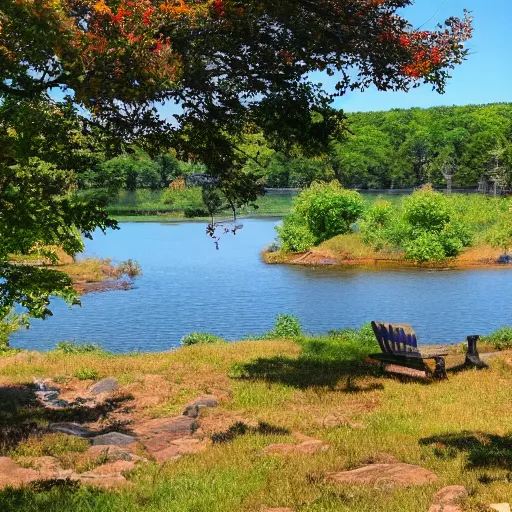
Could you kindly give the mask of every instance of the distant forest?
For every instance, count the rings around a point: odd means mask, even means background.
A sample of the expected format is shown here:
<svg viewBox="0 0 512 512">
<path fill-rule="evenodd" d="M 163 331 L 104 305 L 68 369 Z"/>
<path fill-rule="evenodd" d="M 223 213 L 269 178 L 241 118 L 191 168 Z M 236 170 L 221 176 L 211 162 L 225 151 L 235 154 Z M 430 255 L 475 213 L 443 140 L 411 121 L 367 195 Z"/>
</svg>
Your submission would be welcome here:
<svg viewBox="0 0 512 512">
<path fill-rule="evenodd" d="M 292 149 L 285 154 L 271 150 L 260 133 L 248 129 L 242 140 L 233 141 L 242 154 L 241 165 L 249 172 L 258 174 L 266 187 L 283 188 L 304 188 L 316 180 L 325 181 L 336 179 L 345 187 L 388 189 L 415 187 L 428 182 L 440 188 L 447 184 L 442 172 L 452 174 L 453 187 L 476 187 L 481 179 L 496 179 L 502 188 L 512 188 L 512 103 L 442 107 L 347 114 L 347 129 L 342 139 L 332 141 L 327 150 L 319 156 L 311 157 Z M 99 160 L 84 172 L 79 172 L 81 188 L 104 187 L 114 182 L 120 187 L 130 190 L 141 188 L 159 189 L 167 187 L 174 180 L 191 173 L 196 174 L 209 172 L 190 155 L 187 161 L 180 161 L 172 150 L 162 155 L 153 158 L 139 148 L 133 146 L 124 153 L 112 159 Z"/>
<path fill-rule="evenodd" d="M 346 186 L 359 186 L 373 188 L 395 188 L 413 186 L 428 182 L 438 185 L 445 183 L 442 172 L 444 166 L 452 166 L 454 186 L 475 186 L 482 176 L 495 177 L 510 187 L 512 164 L 512 103 L 442 107 L 348 114 L 349 128 L 353 135 L 346 140 L 332 144 L 329 159 L 337 177 Z"/>
<path fill-rule="evenodd" d="M 346 187 L 371 188 L 406 188 L 428 183 L 441 187 L 447 184 L 442 172 L 452 174 L 453 187 L 476 187 L 481 179 L 496 178 L 502 188 L 512 188 L 512 103 L 443 107 L 435 107 L 427 109 L 414 108 L 410 109 L 347 114 L 347 130 L 344 139 L 331 142 L 328 152 L 320 157 L 308 158 L 299 155 L 293 156 L 263 150 L 252 142 L 249 135 L 244 150 L 253 154 L 258 150 L 260 160 L 265 162 L 261 172 L 268 187 L 305 187 L 315 180 L 337 179 Z"/>
</svg>

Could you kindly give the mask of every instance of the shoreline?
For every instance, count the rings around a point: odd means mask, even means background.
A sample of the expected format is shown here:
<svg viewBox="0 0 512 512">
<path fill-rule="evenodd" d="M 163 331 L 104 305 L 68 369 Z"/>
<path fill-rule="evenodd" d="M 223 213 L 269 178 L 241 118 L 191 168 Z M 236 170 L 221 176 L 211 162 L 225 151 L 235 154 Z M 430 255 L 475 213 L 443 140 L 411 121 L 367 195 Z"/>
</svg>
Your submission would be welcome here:
<svg viewBox="0 0 512 512">
<path fill-rule="evenodd" d="M 380 270 L 413 269 L 436 270 L 442 271 L 455 270 L 501 270 L 512 269 L 512 265 L 496 263 L 497 258 L 476 259 L 464 253 L 458 257 L 440 262 L 432 262 L 420 263 L 408 260 L 396 258 L 387 258 L 363 257 L 359 258 L 341 257 L 330 252 L 315 248 L 306 252 L 301 253 L 269 252 L 265 248 L 261 253 L 262 260 L 267 264 L 271 265 L 275 264 L 343 268 L 359 268 L 363 270 Z"/>
</svg>

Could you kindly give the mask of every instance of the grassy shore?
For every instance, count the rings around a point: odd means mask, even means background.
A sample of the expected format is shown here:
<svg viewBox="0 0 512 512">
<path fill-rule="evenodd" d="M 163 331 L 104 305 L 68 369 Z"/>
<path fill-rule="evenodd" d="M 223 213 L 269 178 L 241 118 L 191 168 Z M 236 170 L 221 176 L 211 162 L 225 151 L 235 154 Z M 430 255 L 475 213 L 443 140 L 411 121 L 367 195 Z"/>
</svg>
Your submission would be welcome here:
<svg viewBox="0 0 512 512">
<path fill-rule="evenodd" d="M 79 293 L 129 287 L 129 281 L 119 281 L 123 276 L 132 279 L 142 272 L 137 263 L 130 260 L 116 264 L 109 258 L 86 258 L 81 260 L 75 261 L 59 247 L 47 247 L 56 253 L 58 259 L 54 262 L 36 253 L 28 255 L 22 255 L 16 254 L 10 255 L 10 262 L 22 265 L 29 265 L 42 266 L 63 272 L 69 276 L 73 283 L 73 288 Z"/>
<path fill-rule="evenodd" d="M 511 268 L 510 265 L 503 265 L 497 264 L 499 256 L 503 253 L 502 249 L 494 248 L 484 243 L 464 249 L 457 257 L 446 259 L 440 262 L 431 262 L 419 263 L 406 259 L 403 253 L 384 248 L 378 251 L 363 242 L 361 234 L 357 233 L 339 235 L 326 241 L 304 253 L 297 253 L 281 251 L 273 252 L 264 251 L 261 256 L 265 262 L 271 264 L 327 265 L 348 266 L 354 266 L 368 268 L 389 268 L 408 267 L 468 269 L 475 268 Z"/>
<path fill-rule="evenodd" d="M 0 511 L 66 511 L 259 512 L 265 507 L 288 507 L 298 512 L 337 511 L 426 512 L 436 491 L 446 485 L 458 484 L 466 486 L 470 496 L 461 504 L 465 511 L 487 511 L 485 504 L 510 501 L 512 460 L 510 403 L 512 382 L 512 354 L 505 351 L 491 361 L 491 369 L 484 371 L 469 370 L 451 374 L 445 382 L 409 381 L 380 374 L 375 366 L 364 362 L 367 355 L 378 349 L 368 337 L 342 337 L 334 338 L 303 338 L 295 340 L 266 340 L 191 346 L 167 353 L 115 355 L 93 350 L 88 352 L 58 351 L 43 353 L 28 352 L 0 359 L 0 427 L 5 455 L 23 438 L 23 425 L 48 423 L 49 416 L 25 397 L 33 378 L 52 378 L 63 390 L 82 389 L 91 382 L 76 379 L 92 368 L 98 377 L 112 376 L 118 378 L 124 400 L 119 404 L 121 417 L 129 410 L 132 419 L 164 417 L 179 414 L 189 400 L 205 392 L 220 397 L 219 407 L 201 411 L 200 422 L 205 437 L 227 430 L 236 421 L 252 425 L 260 421 L 286 430 L 287 434 L 249 432 L 228 442 L 214 444 L 206 451 L 160 465 L 151 462 L 140 464 L 127 475 L 132 485 L 113 491 L 52 484 L 0 491 Z M 327 483 L 325 474 L 379 461 L 391 457 L 432 470 L 440 478 L 437 483 L 407 488 L 376 489 L 372 487 Z M 329 445 L 329 450 L 312 455 L 296 454 L 282 457 L 261 452 L 269 443 L 296 443 L 296 432 L 322 440 Z M 325 419 L 334 413 L 348 419 L 339 425 L 326 424 Z M 456 364 L 462 355 L 451 355 L 448 364 Z M 105 427 L 115 415 L 99 419 Z M 66 420 L 74 420 L 71 410 Z"/>
</svg>

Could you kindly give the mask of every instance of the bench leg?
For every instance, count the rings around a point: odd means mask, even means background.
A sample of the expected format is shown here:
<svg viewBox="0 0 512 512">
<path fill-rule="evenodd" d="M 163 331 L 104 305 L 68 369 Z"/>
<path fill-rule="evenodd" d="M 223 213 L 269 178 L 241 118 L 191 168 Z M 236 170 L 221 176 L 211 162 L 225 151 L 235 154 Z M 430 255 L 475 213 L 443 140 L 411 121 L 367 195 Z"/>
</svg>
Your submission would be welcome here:
<svg viewBox="0 0 512 512">
<path fill-rule="evenodd" d="M 446 368 L 445 361 L 443 357 L 436 357 L 435 360 L 436 363 L 434 372 L 432 378 L 438 380 L 443 380 L 448 378 L 446 372 Z"/>
<path fill-rule="evenodd" d="M 467 337 L 467 350 L 465 360 L 465 366 L 475 367 L 478 369 L 488 368 L 488 365 L 480 359 L 479 354 L 477 348 L 477 342 L 479 338 L 479 335 L 471 335 Z"/>
</svg>

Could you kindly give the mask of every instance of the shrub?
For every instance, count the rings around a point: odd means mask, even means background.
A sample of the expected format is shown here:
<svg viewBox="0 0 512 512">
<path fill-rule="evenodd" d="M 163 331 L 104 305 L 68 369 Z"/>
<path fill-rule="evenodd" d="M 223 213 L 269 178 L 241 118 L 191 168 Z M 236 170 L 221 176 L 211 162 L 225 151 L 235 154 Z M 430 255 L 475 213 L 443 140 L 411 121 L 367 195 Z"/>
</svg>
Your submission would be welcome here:
<svg viewBox="0 0 512 512">
<path fill-rule="evenodd" d="M 99 376 L 99 372 L 95 369 L 91 368 L 80 368 L 75 372 L 74 376 L 79 380 L 97 380 Z"/>
<path fill-rule="evenodd" d="M 209 213 L 206 207 L 188 207 L 184 208 L 184 216 L 187 218 L 204 217 L 208 217 Z"/>
<path fill-rule="evenodd" d="M 358 329 L 348 328 L 328 331 L 328 337 L 332 339 L 344 342 L 372 346 L 377 343 L 373 330 L 370 323 L 366 323 Z"/>
<path fill-rule="evenodd" d="M 115 267 L 114 274 L 114 278 L 118 279 L 125 275 L 133 279 L 138 276 L 142 274 L 141 266 L 136 260 L 129 259 L 121 262 Z"/>
<path fill-rule="evenodd" d="M 11 452 L 11 456 L 16 457 L 24 457 L 59 456 L 66 453 L 73 452 L 85 452 L 90 446 L 89 441 L 85 439 L 61 433 L 55 433 L 42 436 L 33 436 L 21 441 L 19 445 Z"/>
<path fill-rule="evenodd" d="M 440 240 L 439 234 L 434 233 L 424 232 L 415 238 L 406 242 L 404 247 L 406 258 L 413 260 L 420 263 L 427 262 L 438 262 L 443 260 L 446 256 L 445 250 Z"/>
<path fill-rule="evenodd" d="M 276 316 L 276 318 L 273 331 L 271 331 L 273 337 L 280 338 L 289 338 L 298 337 L 303 335 L 303 331 L 298 318 L 294 315 L 286 314 L 281 314 Z"/>
<path fill-rule="evenodd" d="M 336 180 L 329 183 L 313 183 L 310 188 L 303 191 L 295 200 L 294 211 L 306 220 L 306 224 L 315 238 L 316 244 L 340 234 L 350 233 L 351 225 L 362 215 L 364 208 L 364 201 L 360 194 L 355 191 L 343 189 Z"/>
<path fill-rule="evenodd" d="M 99 344 L 93 343 L 81 343 L 74 341 L 62 341 L 57 343 L 56 350 L 57 351 L 67 354 L 81 354 L 97 352 L 105 352 L 103 348 Z"/>
<path fill-rule="evenodd" d="M 281 241 L 281 249 L 285 251 L 298 252 L 304 252 L 309 250 L 315 243 L 315 238 L 306 224 L 304 219 L 295 214 L 284 216 L 282 226 L 276 226 L 276 230 Z"/>
<path fill-rule="evenodd" d="M 421 189 L 408 196 L 404 202 L 404 219 L 416 230 L 432 232 L 440 232 L 450 220 L 451 212 L 447 198 L 443 195 L 429 189 Z"/>
<path fill-rule="evenodd" d="M 485 343 L 489 343 L 499 350 L 507 349 L 512 347 L 512 326 L 502 326 L 497 330 L 489 335 L 482 338 L 481 342 Z"/>
<path fill-rule="evenodd" d="M 360 230 L 363 236 L 363 241 L 377 249 L 381 249 L 386 240 L 386 228 L 390 227 L 393 215 L 393 206 L 389 201 L 379 200 L 378 199 L 366 213 L 359 225 Z"/>
<path fill-rule="evenodd" d="M 194 332 L 184 336 L 180 342 L 182 346 L 188 346 L 200 344 L 207 344 L 226 343 L 226 340 L 222 338 L 208 333 Z"/>
</svg>

